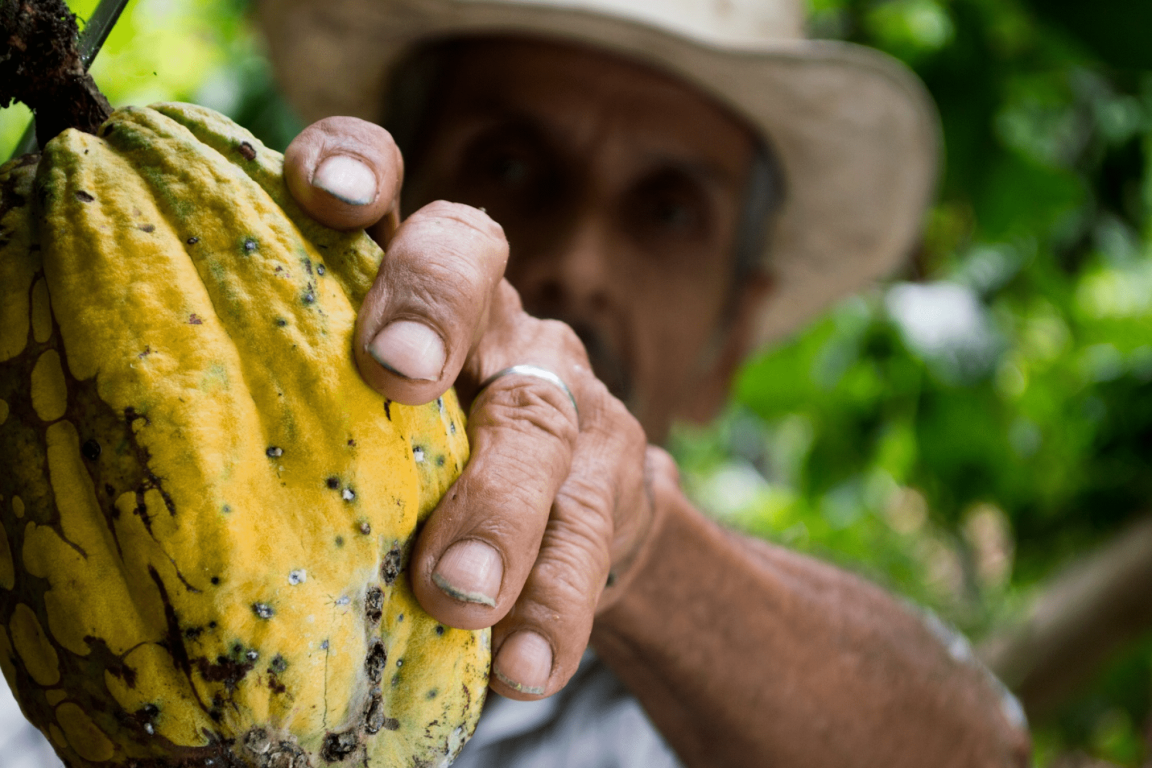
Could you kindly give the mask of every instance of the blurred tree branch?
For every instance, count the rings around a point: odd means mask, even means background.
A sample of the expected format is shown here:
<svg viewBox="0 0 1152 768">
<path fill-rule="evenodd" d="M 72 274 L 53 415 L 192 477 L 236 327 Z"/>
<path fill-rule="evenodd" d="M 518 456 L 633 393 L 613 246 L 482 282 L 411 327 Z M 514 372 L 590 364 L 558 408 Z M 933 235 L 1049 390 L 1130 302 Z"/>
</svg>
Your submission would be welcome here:
<svg viewBox="0 0 1152 768">
<path fill-rule="evenodd" d="M 1066 699 L 1078 685 L 1088 680 L 1114 651 L 1152 627 L 1152 517 L 1145 517 L 1124 529 L 1118 536 L 1071 564 L 1050 581 L 1018 621 L 993 634 L 978 648 L 978 655 L 1019 697 L 1031 719 L 1045 716 Z"/>
</svg>

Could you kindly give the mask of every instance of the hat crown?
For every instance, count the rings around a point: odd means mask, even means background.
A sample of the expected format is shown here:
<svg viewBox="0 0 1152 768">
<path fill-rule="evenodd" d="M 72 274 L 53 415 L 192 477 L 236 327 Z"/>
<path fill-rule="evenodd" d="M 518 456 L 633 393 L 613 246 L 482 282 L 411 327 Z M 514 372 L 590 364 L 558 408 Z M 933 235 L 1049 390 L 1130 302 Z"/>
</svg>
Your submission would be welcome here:
<svg viewBox="0 0 1152 768">
<path fill-rule="evenodd" d="M 731 43 L 750 43 L 801 39 L 804 35 L 804 11 L 800 0 L 503 0 L 501 4 L 544 7 L 558 10 L 579 11 L 631 20 L 681 34 L 688 38 L 722 40 Z M 493 0 L 456 0 L 462 4 L 489 3 Z"/>
</svg>

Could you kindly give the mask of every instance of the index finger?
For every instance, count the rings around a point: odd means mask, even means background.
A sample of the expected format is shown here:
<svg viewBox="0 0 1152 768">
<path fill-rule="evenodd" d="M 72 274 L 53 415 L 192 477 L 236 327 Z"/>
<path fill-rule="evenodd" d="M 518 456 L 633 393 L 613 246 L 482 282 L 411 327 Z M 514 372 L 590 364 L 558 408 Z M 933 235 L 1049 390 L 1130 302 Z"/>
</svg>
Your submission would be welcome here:
<svg viewBox="0 0 1152 768">
<path fill-rule="evenodd" d="M 322 224 L 337 229 L 346 230 L 367 228 L 384 219 L 384 234 L 386 240 L 398 224 L 398 199 L 403 176 L 403 160 L 389 132 L 374 123 L 351 117 L 329 117 L 308 126 L 291 142 L 284 155 L 284 177 L 290 192 L 306 213 Z"/>
</svg>

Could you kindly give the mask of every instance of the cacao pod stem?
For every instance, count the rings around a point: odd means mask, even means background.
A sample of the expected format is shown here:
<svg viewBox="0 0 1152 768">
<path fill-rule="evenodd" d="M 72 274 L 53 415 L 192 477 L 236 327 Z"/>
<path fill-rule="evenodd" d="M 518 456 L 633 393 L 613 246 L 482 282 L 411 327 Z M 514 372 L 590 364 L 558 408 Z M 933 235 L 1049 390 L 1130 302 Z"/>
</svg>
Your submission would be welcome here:
<svg viewBox="0 0 1152 768">
<path fill-rule="evenodd" d="M 0 107 L 7 107 L 14 101 L 21 101 L 32 109 L 36 118 L 37 139 L 41 147 L 65 129 L 71 127 L 93 134 L 112 112 L 110 105 L 84 67 L 77 45 L 78 29 L 75 16 L 62 0 L 0 0 Z"/>
</svg>

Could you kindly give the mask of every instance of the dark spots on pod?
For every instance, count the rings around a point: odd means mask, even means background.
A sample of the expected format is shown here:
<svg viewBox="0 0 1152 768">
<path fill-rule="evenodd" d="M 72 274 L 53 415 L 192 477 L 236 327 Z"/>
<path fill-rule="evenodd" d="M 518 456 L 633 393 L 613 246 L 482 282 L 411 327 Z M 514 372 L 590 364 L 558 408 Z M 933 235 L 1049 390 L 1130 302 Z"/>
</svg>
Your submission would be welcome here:
<svg viewBox="0 0 1152 768">
<path fill-rule="evenodd" d="M 256 662 L 259 658 L 259 652 L 254 649 L 250 649 L 245 653 L 245 657 L 247 661 L 252 662 Z"/>
<path fill-rule="evenodd" d="M 438 624 L 435 628 L 435 634 L 442 637 L 445 633 L 445 626 Z"/>
<path fill-rule="evenodd" d="M 355 440 L 350 438 L 347 442 L 347 446 L 350 447 L 356 447 L 356 442 Z"/>
<path fill-rule="evenodd" d="M 381 568 L 381 577 L 386 586 L 390 586 L 394 583 L 400 572 L 402 565 L 402 552 L 399 544 L 397 541 L 384 556 Z"/>
<path fill-rule="evenodd" d="M 255 159 L 257 154 L 255 148 L 249 142 L 245 141 L 240 143 L 237 149 L 240 155 L 246 160 L 251 161 Z"/>
<path fill-rule="evenodd" d="M 455 435 L 457 432 L 457 427 L 455 422 L 451 421 L 449 424 L 449 430 L 450 434 Z"/>
<path fill-rule="evenodd" d="M 391 687 L 396 687 L 399 685 L 401 678 L 400 672 L 396 672 L 393 676 L 390 682 Z"/>
<path fill-rule="evenodd" d="M 428 700 L 432 700 L 436 698 L 438 694 L 438 689 L 434 688 L 427 691 L 426 697 Z"/>
<path fill-rule="evenodd" d="M 365 613 L 366 617 L 370 623 L 375 624 L 379 622 L 382 616 L 384 601 L 384 596 L 383 592 L 379 587 L 373 586 L 367 592 L 365 599 Z"/>
<path fill-rule="evenodd" d="M 397 615 L 397 621 L 398 623 L 403 621 L 404 619 L 404 615 L 405 614 L 401 613 Z M 398 666 L 401 664 L 402 660 L 398 660 L 397 664 Z"/>
<path fill-rule="evenodd" d="M 357 528 L 360 533 L 364 535 L 367 535 L 371 533 L 371 528 L 370 524 L 366 521 L 362 521 L 358 524 Z"/>
<path fill-rule="evenodd" d="M 253 663 L 245 657 L 243 645 L 238 642 L 233 644 L 230 656 L 219 655 L 214 663 L 210 663 L 203 658 L 196 659 L 196 667 L 205 681 L 210 683 L 221 682 L 229 692 L 234 691 L 237 686 L 253 668 Z M 223 707 L 225 699 L 218 693 L 212 700 L 213 709 L 219 709 Z"/>
<path fill-rule="evenodd" d="M 390 731 L 397 731 L 400 727 L 400 723 L 398 719 L 394 718 L 385 718 L 382 724 L 383 728 Z"/>
<path fill-rule="evenodd" d="M 190 325 L 199 325 L 203 324 L 203 320 L 195 313 L 191 313 L 187 322 Z"/>
<path fill-rule="evenodd" d="M 387 419 L 391 422 L 391 407 L 392 401 L 389 399 L 384 399 L 384 411 Z"/>
<path fill-rule="evenodd" d="M 371 698 L 366 708 L 364 715 L 364 728 L 367 733 L 372 734 L 378 733 L 383 727 L 386 720 L 383 709 L 383 704 L 381 695 L 377 692 Z"/>
<path fill-rule="evenodd" d="M 288 668 L 288 662 L 282 655 L 278 654 L 272 659 L 268 668 L 269 673 L 282 674 Z"/>
<path fill-rule="evenodd" d="M 436 460 L 437 467 L 444 467 L 446 459 L 444 455 L 439 455 Z"/>
<path fill-rule="evenodd" d="M 373 643 L 365 661 L 365 669 L 369 679 L 376 683 L 381 680 L 387 661 L 387 654 L 382 642 L 378 640 Z"/>
<path fill-rule="evenodd" d="M 316 271 L 317 275 L 322 276 L 326 274 L 326 266 L 320 263 L 317 263 L 316 267 Z"/>
<path fill-rule="evenodd" d="M 184 637 L 188 640 L 193 641 L 198 639 L 204 630 L 202 627 L 189 627 L 184 632 Z"/>
<path fill-rule="evenodd" d="M 137 355 L 138 359 L 143 359 L 152 353 L 150 345 L 146 345 L 143 351 L 142 351 Z"/>
<path fill-rule="evenodd" d="M 355 500 L 356 496 L 354 490 L 350 487 L 345 487 L 341 493 L 342 499 L 346 502 L 351 502 Z"/>
<path fill-rule="evenodd" d="M 423 463 L 425 460 L 425 449 L 421 446 L 413 446 L 412 450 L 414 459 L 418 463 Z"/>
<path fill-rule="evenodd" d="M 98 441 L 94 438 L 90 438 L 84 442 L 81 448 L 81 452 L 85 459 L 92 461 L 99 459 L 101 452 L 101 447 Z"/>
<path fill-rule="evenodd" d="M 315 303 L 316 299 L 314 288 L 311 283 L 309 283 L 301 299 L 303 304 L 307 306 Z"/>
<path fill-rule="evenodd" d="M 280 458 L 283 454 L 283 449 L 279 447 L 275 446 L 271 446 L 266 449 L 266 456 L 270 458 Z"/>
<path fill-rule="evenodd" d="M 220 708 L 214 708 L 209 711 L 209 716 L 214 722 L 218 723 L 222 722 L 223 718 L 223 714 Z"/>
<path fill-rule="evenodd" d="M 220 579 L 218 576 L 215 576 L 211 577 L 210 581 L 212 585 L 219 585 L 220 583 Z"/>
<path fill-rule="evenodd" d="M 213 629 L 217 628 L 218 625 L 216 621 L 210 621 L 207 625 L 209 629 Z"/>
<path fill-rule="evenodd" d="M 343 547 L 344 543 L 344 537 L 338 535 L 335 539 L 335 543 L 337 547 Z"/>
<path fill-rule="evenodd" d="M 222 511 L 223 513 L 228 514 L 232 512 L 232 508 L 227 504 L 226 504 L 222 506 Z"/>
<path fill-rule="evenodd" d="M 155 231 L 155 225 L 149 223 L 147 224 L 139 225 L 138 229 L 146 233 L 151 233 Z"/>
<path fill-rule="evenodd" d="M 194 236 L 187 238 L 186 243 L 189 245 L 194 245 L 198 244 L 200 240 L 199 237 Z"/>
<path fill-rule="evenodd" d="M 108 122 L 104 124 L 99 130 L 98 135 L 104 137 L 111 135 L 114 131 L 117 124 Z"/>
<path fill-rule="evenodd" d="M 242 242 L 242 250 L 245 255 L 249 255 L 255 252 L 258 248 L 258 243 L 255 238 L 247 237 Z"/>
<path fill-rule="evenodd" d="M 75 193 L 75 197 L 82 202 L 87 203 L 93 202 L 96 199 L 90 194 L 82 190 L 77 190 Z"/>
<path fill-rule="evenodd" d="M 325 737 L 320 755 L 325 761 L 332 762 L 342 761 L 357 748 L 359 742 L 355 729 L 336 733 L 328 733 Z"/>
<path fill-rule="evenodd" d="M 160 712 L 160 707 L 153 704 L 146 704 L 134 713 L 131 718 L 141 725 L 147 735 L 152 736 L 156 731 L 156 719 Z"/>
<path fill-rule="evenodd" d="M 288 322 L 285 318 L 280 317 L 275 319 L 275 325 L 282 328 L 286 326 Z"/>
<path fill-rule="evenodd" d="M 107 496 L 111 498 L 115 497 L 116 493 L 115 488 L 109 484 L 105 484 L 104 489 Z"/>
<path fill-rule="evenodd" d="M 326 479 L 325 483 L 328 489 L 335 490 L 339 488 L 340 484 L 339 478 L 335 476 L 331 476 Z"/>
<path fill-rule="evenodd" d="M 252 612 L 259 618 L 265 620 L 271 619 L 275 614 L 274 609 L 266 603 L 261 602 L 252 603 Z"/>
<path fill-rule="evenodd" d="M 302 263 L 305 270 L 309 275 L 313 274 L 312 261 L 307 257 L 302 258 Z"/>
</svg>

